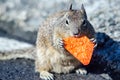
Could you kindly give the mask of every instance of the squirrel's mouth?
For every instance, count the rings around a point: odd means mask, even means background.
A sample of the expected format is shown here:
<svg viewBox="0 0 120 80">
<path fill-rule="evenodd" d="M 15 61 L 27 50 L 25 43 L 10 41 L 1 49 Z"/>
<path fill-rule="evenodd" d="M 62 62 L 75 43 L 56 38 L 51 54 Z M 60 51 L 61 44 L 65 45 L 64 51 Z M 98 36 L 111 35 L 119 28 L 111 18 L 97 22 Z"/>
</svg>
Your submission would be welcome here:
<svg viewBox="0 0 120 80">
<path fill-rule="evenodd" d="M 74 34 L 75 39 L 76 38 L 79 38 L 81 35 L 79 32 L 78 34 Z"/>
</svg>

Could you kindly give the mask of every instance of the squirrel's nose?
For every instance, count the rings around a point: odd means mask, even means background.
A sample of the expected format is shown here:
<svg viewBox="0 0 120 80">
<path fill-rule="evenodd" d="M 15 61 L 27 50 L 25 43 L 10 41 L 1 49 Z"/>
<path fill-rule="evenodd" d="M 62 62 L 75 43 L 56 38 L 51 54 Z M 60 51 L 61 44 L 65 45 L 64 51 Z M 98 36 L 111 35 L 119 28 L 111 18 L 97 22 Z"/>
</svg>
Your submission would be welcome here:
<svg viewBox="0 0 120 80">
<path fill-rule="evenodd" d="M 79 29 L 75 29 L 77 30 L 74 30 L 73 34 L 75 35 L 79 35 L 80 32 Z"/>
<path fill-rule="evenodd" d="M 78 35 L 79 33 L 80 32 L 75 32 L 74 35 Z"/>
</svg>

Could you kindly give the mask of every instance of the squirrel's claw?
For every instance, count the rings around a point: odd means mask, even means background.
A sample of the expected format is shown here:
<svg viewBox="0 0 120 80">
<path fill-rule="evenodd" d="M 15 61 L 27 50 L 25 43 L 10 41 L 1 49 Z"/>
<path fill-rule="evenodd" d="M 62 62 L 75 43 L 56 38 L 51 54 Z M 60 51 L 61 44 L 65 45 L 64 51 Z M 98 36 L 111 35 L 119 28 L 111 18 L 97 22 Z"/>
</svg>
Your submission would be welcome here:
<svg viewBox="0 0 120 80">
<path fill-rule="evenodd" d="M 92 38 L 89 40 L 95 44 L 94 48 L 98 47 L 97 46 L 97 40 L 94 38 Z"/>
<path fill-rule="evenodd" d="M 87 74 L 87 70 L 83 69 L 84 68 L 80 68 L 76 70 L 77 75 L 78 74 L 85 75 Z"/>
<path fill-rule="evenodd" d="M 46 71 L 44 71 L 40 73 L 40 78 L 46 80 L 54 80 L 54 75 Z"/>
<path fill-rule="evenodd" d="M 64 44 L 62 39 L 60 38 L 61 39 L 57 39 L 57 45 L 59 48 L 63 48 Z"/>
</svg>

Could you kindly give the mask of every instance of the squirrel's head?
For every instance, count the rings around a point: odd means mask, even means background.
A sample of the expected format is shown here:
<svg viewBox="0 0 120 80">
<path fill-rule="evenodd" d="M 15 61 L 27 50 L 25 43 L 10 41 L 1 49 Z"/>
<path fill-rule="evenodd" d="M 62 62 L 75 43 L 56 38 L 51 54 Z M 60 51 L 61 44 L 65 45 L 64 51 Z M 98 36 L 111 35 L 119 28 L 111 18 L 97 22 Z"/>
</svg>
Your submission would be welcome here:
<svg viewBox="0 0 120 80">
<path fill-rule="evenodd" d="M 61 20 L 62 22 L 61 23 L 66 25 L 62 26 L 64 27 L 66 31 L 65 32 L 69 34 L 70 34 L 70 36 L 80 37 L 82 33 L 82 32 L 87 26 L 87 21 L 88 23 L 87 18 L 87 16 L 84 6 L 82 5 L 80 10 L 76 10 L 72 9 L 72 5 L 71 5 L 69 10 L 67 11 L 66 12 L 63 17 L 65 19 Z"/>
</svg>

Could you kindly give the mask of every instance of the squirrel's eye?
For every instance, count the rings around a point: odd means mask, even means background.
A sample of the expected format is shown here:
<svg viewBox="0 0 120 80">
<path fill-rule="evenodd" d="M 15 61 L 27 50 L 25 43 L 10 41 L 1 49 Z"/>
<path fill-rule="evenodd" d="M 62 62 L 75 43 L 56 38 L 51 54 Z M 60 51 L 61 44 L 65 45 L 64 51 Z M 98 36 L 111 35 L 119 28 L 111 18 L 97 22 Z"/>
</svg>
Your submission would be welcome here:
<svg viewBox="0 0 120 80">
<path fill-rule="evenodd" d="M 66 22 L 67 26 L 69 23 L 67 19 Z"/>
<path fill-rule="evenodd" d="M 86 24 L 86 20 L 83 20 L 82 25 L 85 26 L 86 26 L 87 22 Z"/>
</svg>

